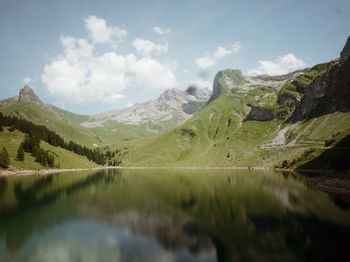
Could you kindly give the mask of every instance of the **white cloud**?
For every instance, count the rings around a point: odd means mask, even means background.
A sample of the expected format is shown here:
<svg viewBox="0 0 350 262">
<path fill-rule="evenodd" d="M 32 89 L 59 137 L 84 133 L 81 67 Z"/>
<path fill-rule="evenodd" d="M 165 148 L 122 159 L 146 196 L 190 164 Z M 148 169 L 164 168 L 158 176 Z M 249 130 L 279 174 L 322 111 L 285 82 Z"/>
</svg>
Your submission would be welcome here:
<svg viewBox="0 0 350 262">
<path fill-rule="evenodd" d="M 132 44 L 137 51 L 142 54 L 146 56 L 150 56 L 152 54 L 160 54 L 164 53 L 168 51 L 168 44 L 166 41 L 163 45 L 161 44 L 156 44 L 148 40 L 142 39 L 143 38 L 138 38 L 134 40 Z"/>
<path fill-rule="evenodd" d="M 216 64 L 223 58 L 226 56 L 239 52 L 242 46 L 241 46 L 240 42 L 236 42 L 231 45 L 226 47 L 218 46 L 216 50 L 214 51 L 212 55 L 200 57 L 195 59 L 195 62 L 200 68 L 205 69 L 210 67 Z"/>
<path fill-rule="evenodd" d="M 196 58 L 195 61 L 197 65 L 201 68 L 206 69 L 204 68 L 208 68 L 216 64 L 215 63 L 215 62 L 213 58 L 211 57 L 199 57 L 201 58 Z"/>
<path fill-rule="evenodd" d="M 89 33 L 89 37 L 91 38 L 94 43 L 112 43 L 114 38 L 121 39 L 119 38 L 124 38 L 128 33 L 127 31 L 116 26 L 107 26 L 106 21 L 103 19 L 99 18 L 95 16 L 90 16 L 85 19 L 85 26 L 87 29 Z"/>
<path fill-rule="evenodd" d="M 27 85 L 32 83 L 36 81 L 30 77 L 24 77 L 22 80 L 22 84 Z"/>
<path fill-rule="evenodd" d="M 134 55 L 133 54 L 126 56 L 127 64 L 127 69 L 132 78 L 128 79 L 140 86 L 143 86 L 155 88 L 161 88 L 159 89 L 175 87 L 177 85 L 175 76 L 172 70 L 173 64 L 165 65 L 162 64 L 158 61 L 152 58 L 146 57 L 139 59 Z"/>
<path fill-rule="evenodd" d="M 143 88 L 147 89 L 154 88 L 162 89 L 174 87 L 178 84 L 174 73 L 176 63 L 172 62 L 165 64 L 153 58 L 147 57 L 139 58 L 133 54 L 125 55 L 110 51 L 100 54 L 94 53 L 95 44 L 102 41 L 80 39 L 69 36 L 61 36 L 60 41 L 63 47 L 62 52 L 52 60 L 50 64 L 45 65 L 41 76 L 41 80 L 48 89 L 49 93 L 58 98 L 60 102 L 85 104 L 93 102 L 114 102 L 123 97 L 123 93 L 127 87 Z M 153 47 L 145 53 L 164 52 L 165 48 Z"/>
<path fill-rule="evenodd" d="M 156 33 L 160 35 L 164 35 L 170 33 L 171 31 L 172 30 L 168 28 L 164 28 L 164 29 L 158 26 L 155 26 L 153 29 Z"/>
<path fill-rule="evenodd" d="M 258 61 L 259 65 L 255 68 L 248 71 L 249 76 L 250 75 L 256 75 L 263 74 L 276 75 L 285 74 L 294 70 L 300 69 L 305 67 L 308 65 L 301 59 L 297 58 L 294 54 L 290 53 L 287 54 L 282 56 L 279 56 L 276 60 L 272 61 Z"/>
<path fill-rule="evenodd" d="M 89 43 L 86 39 L 78 39 L 73 37 L 67 36 L 61 36 L 60 39 L 62 45 L 64 49 L 64 54 L 60 56 L 65 58 L 69 61 L 73 63 L 86 60 L 91 58 L 93 53 L 94 45 Z"/>
</svg>

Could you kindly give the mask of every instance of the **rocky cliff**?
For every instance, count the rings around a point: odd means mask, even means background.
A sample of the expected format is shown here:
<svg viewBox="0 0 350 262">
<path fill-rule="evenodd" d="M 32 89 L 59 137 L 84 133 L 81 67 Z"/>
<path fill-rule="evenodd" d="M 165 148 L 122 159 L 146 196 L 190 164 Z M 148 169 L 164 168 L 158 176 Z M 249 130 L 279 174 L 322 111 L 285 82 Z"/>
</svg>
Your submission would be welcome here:
<svg viewBox="0 0 350 262">
<path fill-rule="evenodd" d="M 21 89 L 20 90 L 18 98 L 18 102 L 30 102 L 35 103 L 41 105 L 43 105 L 42 101 L 39 98 L 35 93 L 33 89 L 30 86 L 26 85 Z"/>
<path fill-rule="evenodd" d="M 296 121 L 304 119 L 308 119 L 314 117 L 338 111 L 342 112 L 346 112 L 350 110 L 350 37 L 349 37 L 341 53 L 339 60 L 331 62 L 329 68 L 322 74 L 314 79 L 308 87 L 303 90 L 299 90 L 302 95 L 301 101 L 297 106 L 292 116 L 292 121 Z"/>
<path fill-rule="evenodd" d="M 221 93 L 228 90 L 237 96 L 241 96 L 242 101 L 248 97 L 248 102 L 249 111 L 244 119 L 247 120 L 268 121 L 274 119 L 281 119 L 293 122 L 305 119 L 308 119 L 335 112 L 345 112 L 350 111 L 350 36 L 341 52 L 340 58 L 326 63 L 316 65 L 311 68 L 307 68 L 283 75 L 278 76 L 260 75 L 252 77 L 245 76 L 238 70 L 226 70 L 218 72 L 213 83 L 213 91 L 209 103 L 219 97 Z M 260 88 L 259 92 L 254 91 L 255 88 Z"/>
</svg>

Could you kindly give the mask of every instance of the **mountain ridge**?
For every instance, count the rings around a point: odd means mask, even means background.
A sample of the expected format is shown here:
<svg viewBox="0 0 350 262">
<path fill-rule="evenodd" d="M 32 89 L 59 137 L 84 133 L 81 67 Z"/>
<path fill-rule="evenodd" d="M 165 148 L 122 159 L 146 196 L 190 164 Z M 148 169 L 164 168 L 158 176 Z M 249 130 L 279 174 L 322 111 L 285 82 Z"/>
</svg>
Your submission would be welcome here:
<svg viewBox="0 0 350 262">
<path fill-rule="evenodd" d="M 118 149 L 124 148 L 126 153 L 122 156 L 124 166 L 252 166 L 296 168 L 310 161 L 338 143 L 350 134 L 350 107 L 348 91 L 349 77 L 349 49 L 350 41 L 348 40 L 338 59 L 279 76 L 244 76 L 240 70 L 234 69 L 221 70 L 215 76 L 212 93 L 192 86 L 184 90 L 173 89 L 167 90 L 156 99 L 128 108 L 92 116 L 77 115 L 51 106 L 38 104 L 35 97 L 24 103 L 11 99 L 0 101 L 0 111 L 20 116 L 47 126 L 61 134 L 69 140 L 76 139 L 82 144 L 101 148 L 106 146 Z M 93 125 L 87 128 L 86 123 Z"/>
<path fill-rule="evenodd" d="M 128 108 L 113 110 L 108 112 L 90 116 L 90 120 L 81 124 L 88 128 L 100 126 L 104 126 L 104 123 L 114 121 L 129 124 L 140 124 L 150 122 L 162 125 L 164 122 L 164 127 L 166 130 L 166 125 L 173 121 L 172 126 L 183 122 L 190 118 L 195 112 L 205 105 L 210 95 L 210 91 L 206 88 L 200 89 L 195 86 L 190 86 L 185 90 L 175 89 L 177 88 L 168 89 L 161 93 L 158 98 L 148 101 L 142 103 L 138 103 Z"/>
<path fill-rule="evenodd" d="M 139 145 L 125 160 L 129 165 L 155 166 L 153 165 L 176 166 L 258 166 L 286 168 L 296 168 L 310 161 L 350 135 L 350 127 L 349 96 L 346 96 L 349 71 L 347 64 L 348 59 L 344 59 L 344 51 L 341 58 L 282 76 L 268 76 L 246 77 L 238 70 L 223 70 L 218 72 L 214 80 L 213 93 L 208 105 L 183 124 L 153 139 L 147 143 Z M 294 115 L 304 107 L 305 101 L 314 99 L 318 102 L 319 81 L 325 82 L 323 91 L 320 95 L 327 98 L 327 106 L 323 107 L 322 103 L 317 102 L 315 107 L 305 108 L 311 115 L 293 121 Z M 350 161 L 348 151 L 342 149 L 341 157 Z M 336 76 L 340 77 L 338 81 L 333 84 L 327 83 Z M 349 39 L 343 50 L 349 50 Z M 340 105 L 337 105 L 337 98 L 342 99 Z"/>
</svg>

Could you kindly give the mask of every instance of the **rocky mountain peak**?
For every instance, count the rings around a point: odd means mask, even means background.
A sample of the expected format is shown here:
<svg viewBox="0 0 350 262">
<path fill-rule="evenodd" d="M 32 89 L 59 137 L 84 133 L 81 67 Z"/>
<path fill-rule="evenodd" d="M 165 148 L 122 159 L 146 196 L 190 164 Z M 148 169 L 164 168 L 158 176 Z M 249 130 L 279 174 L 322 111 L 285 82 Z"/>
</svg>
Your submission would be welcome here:
<svg viewBox="0 0 350 262">
<path fill-rule="evenodd" d="M 348 60 L 350 59 L 350 36 L 349 36 L 345 45 L 343 49 L 340 54 L 340 62 L 343 63 Z"/>
<path fill-rule="evenodd" d="M 82 126 L 89 127 L 103 126 L 107 121 L 113 121 L 130 124 L 152 123 L 157 129 L 153 130 L 159 132 L 158 128 L 166 130 L 165 129 L 175 126 L 180 123 L 182 123 L 188 119 L 196 112 L 205 106 L 211 93 L 209 89 L 205 88 L 199 88 L 192 86 L 184 90 L 173 88 L 165 90 L 157 99 L 138 104 L 128 108 L 113 111 L 97 115 L 94 116 L 92 121 L 82 123 Z"/>
<path fill-rule="evenodd" d="M 161 101 L 165 100 L 166 101 L 175 100 L 183 95 L 181 90 L 179 90 L 175 88 L 165 90 L 159 97 L 158 100 Z"/>
<path fill-rule="evenodd" d="M 21 89 L 20 89 L 18 98 L 18 102 L 30 102 L 42 105 L 43 104 L 42 102 L 31 87 L 27 85 L 26 85 Z"/>
<path fill-rule="evenodd" d="M 240 70 L 236 69 L 225 69 L 227 70 L 220 71 L 216 74 L 213 83 L 213 87 L 212 94 L 209 100 L 209 102 L 213 101 L 214 100 L 219 96 L 222 91 L 241 86 L 246 82 L 246 80 L 244 76 Z"/>
</svg>

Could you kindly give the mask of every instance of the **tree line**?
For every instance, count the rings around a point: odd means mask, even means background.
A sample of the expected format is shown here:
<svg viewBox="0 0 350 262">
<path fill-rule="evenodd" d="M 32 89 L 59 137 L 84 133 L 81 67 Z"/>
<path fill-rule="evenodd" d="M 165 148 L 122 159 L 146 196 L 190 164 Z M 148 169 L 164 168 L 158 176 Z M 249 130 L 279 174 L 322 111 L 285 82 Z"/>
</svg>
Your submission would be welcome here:
<svg viewBox="0 0 350 262">
<path fill-rule="evenodd" d="M 31 144 L 27 152 L 31 152 L 35 156 L 37 160 L 44 159 L 46 158 L 45 154 L 47 155 L 47 159 L 41 161 L 45 161 L 49 158 L 48 154 L 39 147 L 35 147 L 35 143 L 37 146 L 37 141 L 41 140 L 46 142 L 51 145 L 57 147 L 61 147 L 65 149 L 75 153 L 86 157 L 90 160 L 100 165 L 105 165 L 106 161 L 104 157 L 104 153 L 101 152 L 97 149 L 91 149 L 85 146 L 82 146 L 72 141 L 67 142 L 59 135 L 55 132 L 50 130 L 46 127 L 42 125 L 38 125 L 24 119 L 15 116 L 9 115 L 5 115 L 0 112 L 0 133 L 3 129 L 3 127 L 9 127 L 9 131 L 16 129 L 27 135 L 23 143 Z M 17 158 L 21 153 L 22 152 L 17 152 Z M 26 151 L 24 147 L 29 145 L 23 145 L 23 150 Z M 37 150 L 34 154 L 34 147 Z"/>
<path fill-rule="evenodd" d="M 35 157 L 35 161 L 40 163 L 44 166 L 55 167 L 59 167 L 55 165 L 55 158 L 54 153 L 49 150 L 45 150 L 41 148 L 40 147 L 40 140 L 35 137 L 29 136 L 31 135 L 26 135 L 23 141 L 20 145 L 17 151 L 17 155 L 16 158 L 19 162 L 24 160 L 24 152 L 26 152 L 30 153 Z"/>
</svg>

